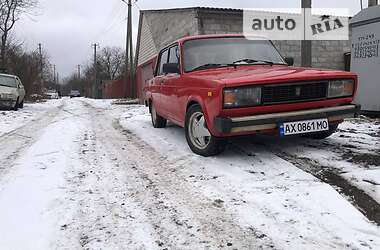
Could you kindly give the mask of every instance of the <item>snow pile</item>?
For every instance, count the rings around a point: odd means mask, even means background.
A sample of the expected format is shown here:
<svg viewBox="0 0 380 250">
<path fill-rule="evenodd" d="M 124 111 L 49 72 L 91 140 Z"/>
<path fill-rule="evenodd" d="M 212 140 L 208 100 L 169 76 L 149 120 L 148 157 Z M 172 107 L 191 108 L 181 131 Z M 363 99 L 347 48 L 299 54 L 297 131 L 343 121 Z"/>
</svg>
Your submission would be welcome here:
<svg viewBox="0 0 380 250">
<path fill-rule="evenodd" d="M 62 104 L 62 100 L 50 100 L 44 103 L 35 103 L 33 104 L 25 103 L 23 109 L 19 109 L 18 111 L 0 110 L 0 136 L 10 132 L 17 129 L 34 120 L 39 118 L 47 112 L 58 107 Z"/>
</svg>

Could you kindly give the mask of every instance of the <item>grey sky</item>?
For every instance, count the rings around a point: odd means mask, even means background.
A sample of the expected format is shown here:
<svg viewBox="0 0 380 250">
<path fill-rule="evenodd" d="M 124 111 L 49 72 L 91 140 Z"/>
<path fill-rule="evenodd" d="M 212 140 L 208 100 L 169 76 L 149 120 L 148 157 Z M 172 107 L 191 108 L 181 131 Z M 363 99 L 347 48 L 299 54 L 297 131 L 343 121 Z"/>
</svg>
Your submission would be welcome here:
<svg viewBox="0 0 380 250">
<path fill-rule="evenodd" d="M 101 47 L 108 46 L 116 46 L 125 47 L 126 5 L 120 0 L 40 0 L 39 15 L 32 17 L 26 17 L 20 22 L 16 28 L 15 35 L 17 39 L 24 42 L 28 49 L 32 50 L 36 49 L 38 43 L 42 43 L 43 47 L 50 56 L 51 62 L 57 65 L 57 68 L 61 76 L 66 76 L 74 72 L 77 64 L 84 64 L 92 59 L 92 51 L 91 44 L 97 42 Z M 214 7 L 247 8 L 295 8 L 300 6 L 300 0 L 268 0 L 264 1 L 246 0 L 154 0 L 138 0 L 133 9 L 134 13 L 134 35 L 136 38 L 138 19 L 138 13 L 139 9 L 150 9 L 203 6 Z M 360 10 L 360 0 L 313 0 L 313 7 L 320 8 L 349 8 L 352 15 L 356 13 Z M 364 6 L 368 2 L 364 0 Z"/>
</svg>

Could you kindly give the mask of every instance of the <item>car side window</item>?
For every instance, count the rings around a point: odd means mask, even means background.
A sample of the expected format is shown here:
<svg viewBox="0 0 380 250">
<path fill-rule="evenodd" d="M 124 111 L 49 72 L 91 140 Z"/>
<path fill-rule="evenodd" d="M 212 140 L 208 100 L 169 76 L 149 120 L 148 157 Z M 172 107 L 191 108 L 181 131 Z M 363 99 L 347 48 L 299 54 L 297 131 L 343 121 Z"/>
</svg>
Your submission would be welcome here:
<svg viewBox="0 0 380 250">
<path fill-rule="evenodd" d="M 22 83 L 21 84 L 21 80 L 17 78 L 17 83 L 18 87 L 22 89 L 24 87 Z"/>
<path fill-rule="evenodd" d="M 163 65 L 167 63 L 168 61 L 168 54 L 169 54 L 167 49 L 161 53 L 161 55 L 159 63 L 157 75 L 163 75 Z"/>
<path fill-rule="evenodd" d="M 175 46 L 170 48 L 169 57 L 169 63 L 175 63 L 179 64 L 179 57 L 178 46 Z"/>
</svg>

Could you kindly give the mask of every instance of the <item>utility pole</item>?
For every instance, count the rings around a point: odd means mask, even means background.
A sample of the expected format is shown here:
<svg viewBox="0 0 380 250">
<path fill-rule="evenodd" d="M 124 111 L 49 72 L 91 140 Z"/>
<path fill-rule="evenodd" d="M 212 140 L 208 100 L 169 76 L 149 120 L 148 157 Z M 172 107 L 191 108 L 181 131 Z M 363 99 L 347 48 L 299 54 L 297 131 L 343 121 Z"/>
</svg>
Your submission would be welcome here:
<svg viewBox="0 0 380 250">
<path fill-rule="evenodd" d="M 81 65 L 77 65 L 78 69 L 78 79 L 81 79 Z"/>
<path fill-rule="evenodd" d="M 301 65 L 304 67 L 311 67 L 312 65 L 312 41 L 310 40 L 304 40 L 306 39 L 305 35 L 304 38 L 301 42 Z M 307 17 L 306 16 L 306 10 L 304 9 L 311 9 L 312 7 L 312 1 L 310 0 L 302 0 L 302 9 L 304 16 L 304 24 L 305 22 Z M 306 34 L 306 28 L 305 26 L 304 34 Z"/>
<path fill-rule="evenodd" d="M 39 58 L 40 74 L 41 88 L 43 88 L 44 81 L 43 80 L 43 61 L 42 48 L 42 44 L 40 43 L 38 44 Z"/>
<path fill-rule="evenodd" d="M 97 79 L 97 49 L 99 46 L 99 44 L 96 44 L 96 43 L 92 45 L 94 49 L 94 77 L 95 81 L 93 86 L 92 89 L 93 94 L 93 98 L 97 98 L 97 86 L 98 88 Z"/>
<path fill-rule="evenodd" d="M 54 84 L 57 84 L 56 79 L 56 65 L 53 65 L 53 80 Z"/>
<path fill-rule="evenodd" d="M 126 3 L 127 3 L 128 7 L 127 29 L 126 42 L 126 67 L 125 74 L 126 94 L 125 92 L 126 97 L 134 98 L 135 96 L 134 74 L 133 55 L 132 31 L 132 0 L 121 0 Z"/>
</svg>

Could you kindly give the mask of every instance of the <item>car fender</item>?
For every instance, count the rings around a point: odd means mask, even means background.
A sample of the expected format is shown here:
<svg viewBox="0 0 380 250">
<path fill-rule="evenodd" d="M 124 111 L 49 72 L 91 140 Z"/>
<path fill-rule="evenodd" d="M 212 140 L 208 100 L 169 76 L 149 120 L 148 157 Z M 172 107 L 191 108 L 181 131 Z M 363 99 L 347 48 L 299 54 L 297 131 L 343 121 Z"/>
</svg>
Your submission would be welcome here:
<svg viewBox="0 0 380 250">
<path fill-rule="evenodd" d="M 194 96 L 189 96 L 187 101 L 186 108 L 186 114 L 188 108 L 191 103 L 196 103 L 200 105 L 203 112 L 205 116 L 205 120 L 208 127 L 211 127 L 213 123 L 211 119 L 210 118 L 209 113 L 207 107 L 204 102 L 204 101 L 201 96 L 196 95 Z"/>
</svg>

